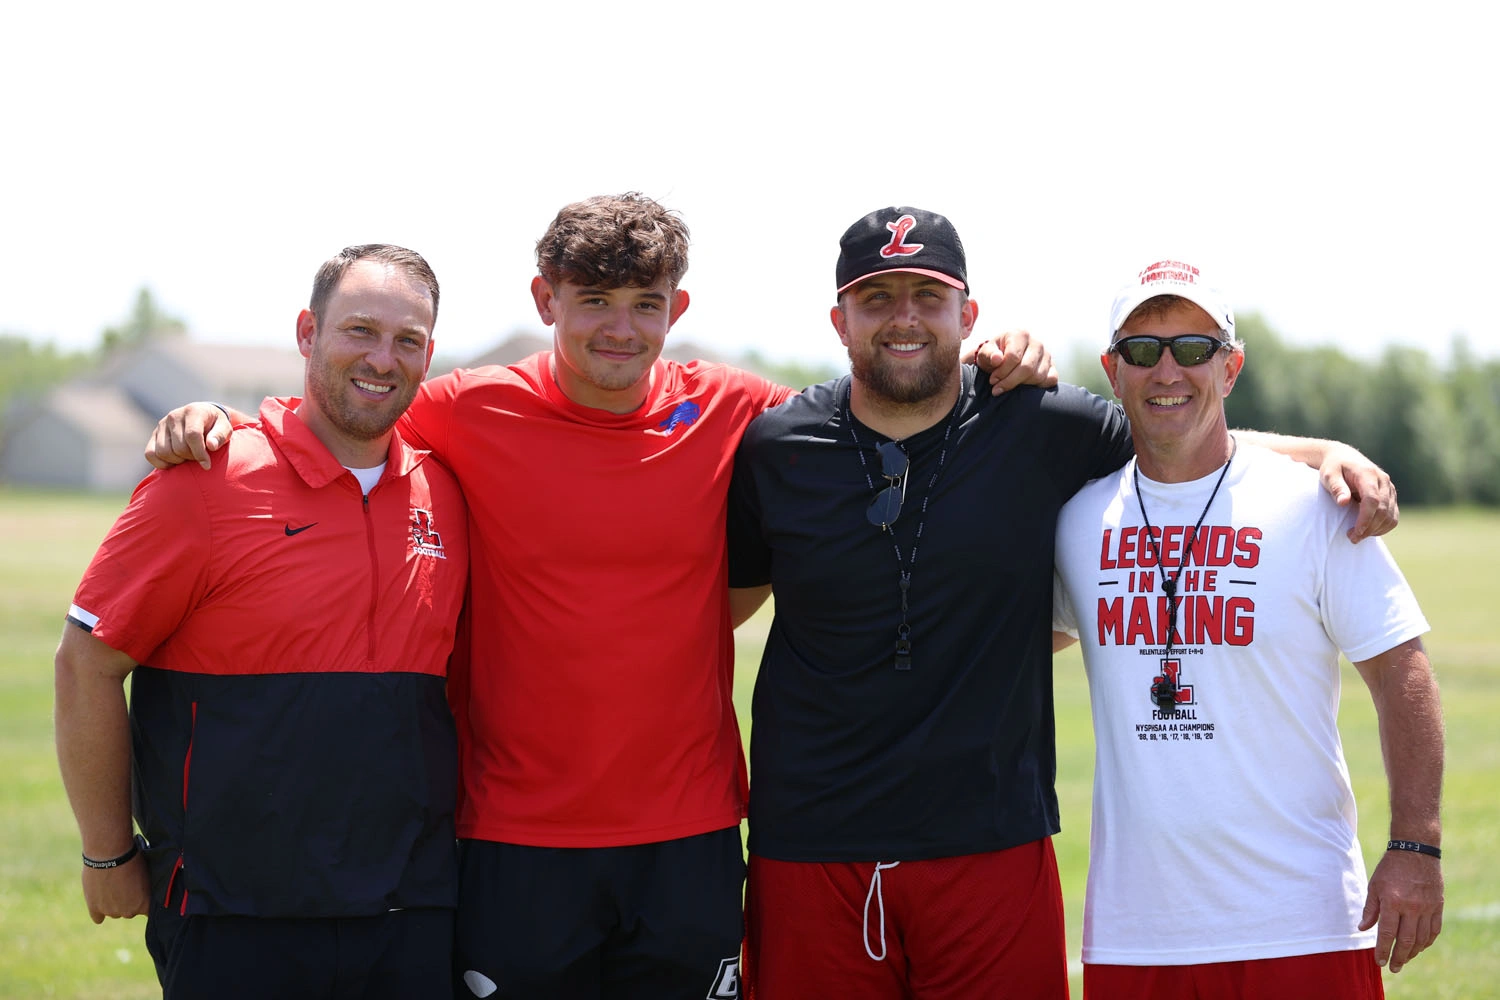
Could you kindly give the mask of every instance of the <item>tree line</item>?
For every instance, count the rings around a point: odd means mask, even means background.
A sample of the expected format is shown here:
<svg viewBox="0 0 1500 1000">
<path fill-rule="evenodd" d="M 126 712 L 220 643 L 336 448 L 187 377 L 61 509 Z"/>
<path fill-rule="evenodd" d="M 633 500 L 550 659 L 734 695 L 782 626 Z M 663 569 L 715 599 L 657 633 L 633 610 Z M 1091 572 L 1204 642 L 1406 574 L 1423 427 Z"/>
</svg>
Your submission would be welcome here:
<svg viewBox="0 0 1500 1000">
<path fill-rule="evenodd" d="M 1330 346 L 1298 347 L 1286 343 L 1258 314 L 1250 313 L 1237 319 L 1237 333 L 1246 346 L 1247 364 L 1225 406 L 1230 426 L 1337 439 L 1353 444 L 1383 466 L 1396 481 L 1402 502 L 1427 505 L 1466 504 L 1500 506 L 1500 360 L 1478 358 L 1461 338 L 1453 342 L 1450 363 L 1441 367 L 1424 351 L 1409 347 L 1390 347 L 1376 360 L 1355 359 Z M 95 367 L 112 351 L 185 329 L 182 321 L 163 312 L 148 289 L 141 288 L 125 321 L 103 331 L 95 350 L 65 352 L 15 333 L 0 333 L 0 437 L 20 406 L 55 385 Z M 833 366 L 769 359 L 751 350 L 736 362 L 786 385 L 804 386 L 841 374 Z M 1078 350 L 1062 375 L 1108 398 L 1114 398 L 1095 354 Z"/>
<path fill-rule="evenodd" d="M 1461 337 L 1453 342 L 1449 364 L 1440 367 L 1427 352 L 1411 347 L 1389 347 L 1375 360 L 1355 359 L 1332 347 L 1296 347 L 1285 342 L 1258 314 L 1237 317 L 1237 334 L 1245 345 L 1247 362 L 1225 406 L 1229 425 L 1289 434 L 1338 439 L 1354 445 L 1385 468 L 1395 480 L 1402 503 L 1500 505 L 1500 360 L 1478 358 Z M 1065 375 L 1108 398 L 1114 398 L 1095 355 L 1079 351 Z"/>
</svg>

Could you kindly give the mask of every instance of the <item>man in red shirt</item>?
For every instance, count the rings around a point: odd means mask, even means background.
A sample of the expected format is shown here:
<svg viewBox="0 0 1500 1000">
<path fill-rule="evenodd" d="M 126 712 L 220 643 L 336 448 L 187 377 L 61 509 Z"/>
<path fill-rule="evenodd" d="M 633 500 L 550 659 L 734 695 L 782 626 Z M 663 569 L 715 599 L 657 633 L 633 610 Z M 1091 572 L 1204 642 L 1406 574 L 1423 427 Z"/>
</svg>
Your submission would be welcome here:
<svg viewBox="0 0 1500 1000">
<path fill-rule="evenodd" d="M 467 514 L 455 477 L 393 429 L 427 371 L 439 291 L 424 259 L 401 247 L 351 246 L 323 266 L 296 332 L 307 363 L 304 399 L 267 399 L 210 470 L 189 464 L 148 475 L 100 547 L 75 595 L 56 657 L 56 737 L 61 773 L 82 834 L 84 897 L 93 920 L 148 914 L 146 941 L 167 998 L 398 998 L 451 996 L 450 952 L 457 877 L 453 856 L 456 738 L 444 696 L 445 676 L 467 578 Z M 131 677 L 129 713 L 122 683 Z"/>
</svg>

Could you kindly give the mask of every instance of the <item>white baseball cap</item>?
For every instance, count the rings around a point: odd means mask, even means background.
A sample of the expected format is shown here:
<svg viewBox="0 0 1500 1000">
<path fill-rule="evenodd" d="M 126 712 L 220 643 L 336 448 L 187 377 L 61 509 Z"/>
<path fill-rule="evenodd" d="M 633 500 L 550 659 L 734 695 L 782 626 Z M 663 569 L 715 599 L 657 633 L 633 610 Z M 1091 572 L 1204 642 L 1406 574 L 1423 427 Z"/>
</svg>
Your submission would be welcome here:
<svg viewBox="0 0 1500 1000">
<path fill-rule="evenodd" d="M 1189 300 L 1201 308 L 1218 323 L 1230 341 L 1235 340 L 1235 325 L 1233 311 L 1226 296 L 1218 289 L 1205 282 L 1200 269 L 1192 264 L 1177 260 L 1163 258 L 1142 269 L 1135 279 L 1117 292 L 1112 306 L 1109 338 L 1111 342 L 1134 310 L 1149 299 L 1166 295 L 1174 295 Z"/>
</svg>

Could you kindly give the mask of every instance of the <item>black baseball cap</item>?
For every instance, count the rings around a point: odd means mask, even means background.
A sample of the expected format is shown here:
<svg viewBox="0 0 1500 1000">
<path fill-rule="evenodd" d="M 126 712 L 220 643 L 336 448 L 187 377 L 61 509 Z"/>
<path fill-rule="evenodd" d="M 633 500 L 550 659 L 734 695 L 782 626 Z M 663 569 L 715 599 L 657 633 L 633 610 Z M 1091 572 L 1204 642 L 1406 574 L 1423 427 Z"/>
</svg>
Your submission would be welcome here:
<svg viewBox="0 0 1500 1000">
<path fill-rule="evenodd" d="M 849 228 L 840 240 L 841 251 L 836 272 L 837 295 L 872 275 L 889 271 L 911 272 L 935 278 L 967 293 L 966 260 L 962 243 L 953 225 L 944 216 L 916 208 L 896 206 L 878 210 L 867 215 Z"/>
</svg>

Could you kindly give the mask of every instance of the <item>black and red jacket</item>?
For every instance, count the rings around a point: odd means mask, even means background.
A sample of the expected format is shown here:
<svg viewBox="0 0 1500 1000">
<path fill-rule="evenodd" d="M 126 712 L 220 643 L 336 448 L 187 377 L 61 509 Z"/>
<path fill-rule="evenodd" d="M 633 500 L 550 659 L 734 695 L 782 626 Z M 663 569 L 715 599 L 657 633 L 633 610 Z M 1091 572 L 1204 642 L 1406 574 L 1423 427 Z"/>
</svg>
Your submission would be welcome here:
<svg viewBox="0 0 1500 1000">
<path fill-rule="evenodd" d="M 68 619 L 138 662 L 131 683 L 134 815 L 148 841 L 154 902 L 190 914 L 314 917 L 373 915 L 395 908 L 456 905 L 453 816 L 456 787 L 456 737 L 445 697 L 446 670 L 467 578 L 467 512 L 455 480 L 439 463 L 393 436 L 385 472 L 368 495 L 292 412 L 298 401 L 266 400 L 259 423 L 239 428 L 208 471 L 190 463 L 147 476 L 100 547 L 77 591 Z"/>
</svg>

